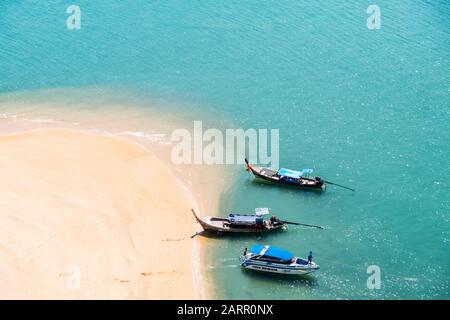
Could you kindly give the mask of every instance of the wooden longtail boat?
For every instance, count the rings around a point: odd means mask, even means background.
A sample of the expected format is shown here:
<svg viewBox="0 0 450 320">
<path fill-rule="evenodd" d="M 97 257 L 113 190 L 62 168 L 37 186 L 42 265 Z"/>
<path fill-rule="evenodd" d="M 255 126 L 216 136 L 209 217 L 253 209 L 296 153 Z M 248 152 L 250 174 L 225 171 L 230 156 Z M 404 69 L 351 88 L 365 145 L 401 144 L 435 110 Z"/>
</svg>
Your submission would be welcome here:
<svg viewBox="0 0 450 320">
<path fill-rule="evenodd" d="M 191 210 L 195 218 L 205 231 L 211 231 L 221 233 L 261 233 L 284 229 L 286 224 L 298 224 L 281 220 L 274 216 L 269 219 L 264 219 L 263 215 L 267 213 L 247 215 L 241 214 L 230 214 L 228 218 L 214 217 L 206 216 L 208 217 L 199 217 L 192 208 Z"/>
<path fill-rule="evenodd" d="M 288 169 L 282 168 L 278 170 L 262 167 L 255 166 L 250 164 L 246 158 L 245 160 L 247 167 L 247 171 L 251 172 L 258 178 L 264 179 L 264 180 L 283 185 L 286 185 L 300 187 L 305 189 L 321 191 L 325 190 L 327 184 L 320 177 L 310 178 L 305 175 L 313 171 L 310 169 L 305 169 L 302 171 L 296 171 Z"/>
</svg>

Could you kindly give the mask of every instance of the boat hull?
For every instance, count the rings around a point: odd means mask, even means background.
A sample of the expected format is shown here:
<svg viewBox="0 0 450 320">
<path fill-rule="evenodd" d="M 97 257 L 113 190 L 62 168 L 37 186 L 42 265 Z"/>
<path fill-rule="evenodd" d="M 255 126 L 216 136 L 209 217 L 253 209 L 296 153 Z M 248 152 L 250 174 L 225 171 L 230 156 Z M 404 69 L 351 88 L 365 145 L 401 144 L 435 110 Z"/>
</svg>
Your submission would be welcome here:
<svg viewBox="0 0 450 320">
<path fill-rule="evenodd" d="M 277 181 L 268 177 L 253 172 L 256 178 L 260 179 L 284 186 L 296 187 L 297 188 L 305 190 L 315 191 L 322 192 L 320 191 L 325 191 L 326 187 L 327 186 L 323 183 L 319 185 L 310 186 L 308 185 L 302 185 L 298 183 L 281 181 Z"/>
<path fill-rule="evenodd" d="M 318 181 L 313 179 L 307 178 L 302 178 L 300 183 L 299 179 L 280 178 L 279 176 L 271 174 L 266 174 L 267 171 L 273 173 L 273 170 L 270 169 L 253 166 L 247 163 L 248 170 L 252 172 L 256 178 L 259 178 L 272 183 L 285 186 L 290 186 L 298 188 L 305 190 L 318 191 L 324 191 L 326 188 L 326 184 L 322 181 Z"/>
<path fill-rule="evenodd" d="M 265 233 L 280 230 L 282 230 L 286 228 L 285 224 L 279 224 L 268 226 L 269 225 L 264 225 L 260 227 L 242 226 L 241 227 L 233 226 L 230 224 L 224 224 L 230 220 L 223 218 L 224 219 L 214 218 L 214 222 L 212 221 L 213 217 L 198 217 L 192 209 L 192 211 L 197 221 L 202 227 L 205 231 L 219 233 Z"/>
<path fill-rule="evenodd" d="M 303 266 L 296 265 L 294 266 L 277 264 L 275 263 L 266 263 L 244 260 L 240 265 L 245 269 L 247 269 L 262 272 L 281 274 L 288 275 L 304 275 L 312 273 L 318 270 L 319 266 L 315 265 Z"/>
<path fill-rule="evenodd" d="M 205 231 L 221 233 L 264 233 L 278 230 L 282 230 L 284 227 L 283 225 L 271 227 L 272 228 L 263 227 L 265 228 L 242 228 L 224 227 L 220 227 L 209 224 L 200 218 L 198 222 L 199 222 L 202 227 Z"/>
</svg>

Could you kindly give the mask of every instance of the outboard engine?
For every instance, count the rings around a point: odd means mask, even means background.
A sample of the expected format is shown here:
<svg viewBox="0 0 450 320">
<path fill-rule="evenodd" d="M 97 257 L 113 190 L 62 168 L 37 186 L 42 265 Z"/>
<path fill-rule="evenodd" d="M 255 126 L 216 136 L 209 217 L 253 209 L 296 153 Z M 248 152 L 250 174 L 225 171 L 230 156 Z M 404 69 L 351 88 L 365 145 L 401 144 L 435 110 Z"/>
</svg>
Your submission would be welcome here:
<svg viewBox="0 0 450 320">
<path fill-rule="evenodd" d="M 275 216 L 271 216 L 270 220 L 272 224 L 274 224 L 279 222 L 279 219 Z"/>
</svg>

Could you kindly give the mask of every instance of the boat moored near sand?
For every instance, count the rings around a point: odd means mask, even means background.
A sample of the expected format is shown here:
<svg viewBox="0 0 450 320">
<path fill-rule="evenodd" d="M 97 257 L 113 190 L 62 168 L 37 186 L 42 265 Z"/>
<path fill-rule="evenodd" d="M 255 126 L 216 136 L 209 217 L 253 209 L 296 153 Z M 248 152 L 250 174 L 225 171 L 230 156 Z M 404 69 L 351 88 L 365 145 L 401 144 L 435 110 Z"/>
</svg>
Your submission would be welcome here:
<svg viewBox="0 0 450 320">
<path fill-rule="evenodd" d="M 304 169 L 301 171 L 297 171 L 289 169 L 283 168 L 277 170 L 269 168 L 256 166 L 249 164 L 249 162 L 246 158 L 245 161 L 247 168 L 246 170 L 253 173 L 255 177 L 278 184 L 283 185 L 299 187 L 307 190 L 324 191 L 326 188 L 326 184 L 330 184 L 353 191 L 356 189 L 351 188 L 338 184 L 328 181 L 326 181 L 317 176 L 314 179 L 308 176 L 314 171 L 311 169 Z"/>
<path fill-rule="evenodd" d="M 312 169 L 305 169 L 301 171 L 296 171 L 288 169 L 283 168 L 276 170 L 269 168 L 264 167 L 260 167 L 249 164 L 248 160 L 246 158 L 245 160 L 247 167 L 247 171 L 251 172 L 258 178 L 264 179 L 264 180 L 279 184 L 286 185 L 301 187 L 305 189 L 322 191 L 326 189 L 326 184 L 322 181 L 320 177 L 312 178 L 307 177 L 308 174 L 312 173 Z"/>
<path fill-rule="evenodd" d="M 269 214 L 269 208 L 255 208 L 255 214 L 240 214 L 232 213 L 226 218 L 206 216 L 208 217 L 199 217 L 192 208 L 191 210 L 195 218 L 205 231 L 211 231 L 221 233 L 258 233 L 267 232 L 284 229 L 286 224 L 298 224 L 291 222 L 283 221 L 272 215 L 269 219 L 265 219 L 264 216 Z"/>
<path fill-rule="evenodd" d="M 295 256 L 287 250 L 270 246 L 258 245 L 254 245 L 248 251 L 244 250 L 244 255 L 240 257 L 241 266 L 246 269 L 256 270 L 264 272 L 291 275 L 305 275 L 314 272 L 319 269 L 319 265 L 313 262 L 311 254 L 310 253 L 310 258 L 306 259 Z"/>
</svg>

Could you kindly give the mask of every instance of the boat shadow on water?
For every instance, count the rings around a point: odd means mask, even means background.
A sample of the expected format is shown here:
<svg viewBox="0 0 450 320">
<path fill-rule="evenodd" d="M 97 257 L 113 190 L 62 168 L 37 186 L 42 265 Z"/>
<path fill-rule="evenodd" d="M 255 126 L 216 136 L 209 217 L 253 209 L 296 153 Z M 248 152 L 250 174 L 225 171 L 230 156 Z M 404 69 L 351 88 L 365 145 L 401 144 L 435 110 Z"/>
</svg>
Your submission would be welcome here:
<svg viewBox="0 0 450 320">
<path fill-rule="evenodd" d="M 266 282 L 270 282 L 278 284 L 283 284 L 291 286 L 300 286 L 309 288 L 313 288 L 319 285 L 318 281 L 315 276 L 311 274 L 301 275 L 287 275 L 272 273 L 267 273 L 259 271 L 251 270 L 246 269 L 242 268 L 242 273 L 247 277 L 249 277 L 256 281 Z"/>
</svg>

